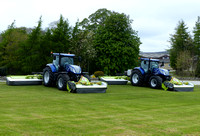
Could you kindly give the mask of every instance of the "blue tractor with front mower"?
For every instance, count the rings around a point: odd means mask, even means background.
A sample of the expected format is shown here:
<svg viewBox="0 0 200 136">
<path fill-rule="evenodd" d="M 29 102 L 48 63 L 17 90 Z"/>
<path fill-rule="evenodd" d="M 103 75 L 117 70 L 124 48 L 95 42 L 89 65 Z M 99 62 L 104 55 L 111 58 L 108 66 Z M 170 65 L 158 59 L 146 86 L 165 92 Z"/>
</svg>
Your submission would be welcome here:
<svg viewBox="0 0 200 136">
<path fill-rule="evenodd" d="M 44 85 L 47 86 L 58 86 L 56 87 L 60 90 L 67 90 L 67 85 L 68 81 L 73 81 L 77 82 L 80 80 L 81 76 L 82 76 L 86 77 L 90 82 L 90 78 L 88 74 L 87 76 L 87 72 L 82 72 L 81 67 L 76 65 L 74 65 L 74 61 L 75 55 L 73 54 L 57 53 L 53 53 L 53 63 L 47 64 L 46 66 L 43 70 L 43 77 Z M 78 60 L 81 61 L 81 59 L 82 58 L 78 57 Z"/>
<path fill-rule="evenodd" d="M 129 75 L 131 78 L 131 84 L 134 86 L 141 86 L 145 84 L 147 84 L 152 88 L 158 89 L 162 87 L 162 83 L 165 81 L 170 81 L 171 79 L 171 75 L 170 77 L 169 72 L 168 70 L 159 68 L 159 59 L 141 58 L 141 60 L 140 67 L 136 67 L 132 70 L 127 73 L 132 73 Z M 173 87 L 172 84 L 169 84 L 168 86 L 169 88 Z"/>
</svg>

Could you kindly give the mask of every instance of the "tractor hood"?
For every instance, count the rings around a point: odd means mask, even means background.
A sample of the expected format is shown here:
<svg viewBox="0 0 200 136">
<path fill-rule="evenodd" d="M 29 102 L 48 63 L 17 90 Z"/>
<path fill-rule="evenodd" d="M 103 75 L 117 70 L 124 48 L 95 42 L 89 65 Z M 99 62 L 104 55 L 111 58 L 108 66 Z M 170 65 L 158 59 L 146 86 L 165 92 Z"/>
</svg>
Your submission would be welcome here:
<svg viewBox="0 0 200 136">
<path fill-rule="evenodd" d="M 153 72 L 155 75 L 161 75 L 159 74 L 167 76 L 169 75 L 169 71 L 165 69 L 155 68 L 154 67 Z"/>
<path fill-rule="evenodd" d="M 67 72 L 71 72 L 75 74 L 81 74 L 81 67 L 76 65 L 66 65 L 66 70 Z"/>
</svg>

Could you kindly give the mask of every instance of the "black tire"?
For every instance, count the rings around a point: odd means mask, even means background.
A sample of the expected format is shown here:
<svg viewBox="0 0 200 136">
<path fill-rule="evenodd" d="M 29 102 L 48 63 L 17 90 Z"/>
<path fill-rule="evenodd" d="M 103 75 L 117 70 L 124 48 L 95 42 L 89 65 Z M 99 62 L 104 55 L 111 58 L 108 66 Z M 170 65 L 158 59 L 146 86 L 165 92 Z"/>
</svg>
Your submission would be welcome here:
<svg viewBox="0 0 200 136">
<path fill-rule="evenodd" d="M 143 84 L 144 77 L 140 71 L 136 70 L 134 70 L 131 75 L 131 84 L 134 86 L 142 86 Z"/>
<path fill-rule="evenodd" d="M 43 71 L 43 81 L 45 86 L 53 86 L 55 84 L 54 81 L 54 77 L 53 73 L 50 68 L 51 67 L 46 67 Z"/>
<path fill-rule="evenodd" d="M 153 76 L 151 77 L 150 78 L 149 83 L 150 87 L 156 89 L 160 89 L 162 86 L 162 78 L 158 76 Z"/>
<path fill-rule="evenodd" d="M 66 74 L 60 74 L 57 79 L 57 88 L 60 90 L 66 91 L 67 89 L 67 82 L 71 80 L 70 79 L 68 75 Z"/>
<path fill-rule="evenodd" d="M 90 79 L 89 75 L 84 75 L 84 77 L 86 77 L 89 81 L 90 83 L 91 81 L 91 77 Z"/>
</svg>

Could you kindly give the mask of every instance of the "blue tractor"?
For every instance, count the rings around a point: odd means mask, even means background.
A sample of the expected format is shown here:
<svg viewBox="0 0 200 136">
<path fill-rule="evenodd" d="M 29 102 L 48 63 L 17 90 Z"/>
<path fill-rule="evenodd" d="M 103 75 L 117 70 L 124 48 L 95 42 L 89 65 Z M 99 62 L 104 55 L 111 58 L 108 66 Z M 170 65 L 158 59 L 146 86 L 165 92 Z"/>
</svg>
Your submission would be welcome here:
<svg viewBox="0 0 200 136">
<path fill-rule="evenodd" d="M 162 87 L 162 83 L 165 81 L 170 81 L 171 79 L 171 75 L 170 77 L 169 72 L 168 70 L 159 68 L 159 59 L 153 59 L 145 58 L 141 58 L 141 62 L 140 67 L 136 67 L 132 70 L 131 75 L 131 82 L 133 86 L 142 86 L 144 84 L 150 84 L 148 85 L 152 88 L 156 88 L 158 89 Z"/>
<path fill-rule="evenodd" d="M 78 82 L 81 77 L 82 76 L 86 77 L 90 82 L 90 78 L 87 74 L 87 72 L 82 72 L 81 67 L 76 65 L 74 65 L 74 59 L 75 55 L 73 54 L 57 53 L 53 53 L 53 63 L 47 64 L 45 68 L 43 70 L 43 77 L 44 85 L 47 86 L 56 86 L 57 84 L 57 88 L 60 90 L 67 90 L 67 82 L 69 81 L 73 81 Z M 81 59 L 79 56 L 79 61 L 81 61 Z"/>
</svg>

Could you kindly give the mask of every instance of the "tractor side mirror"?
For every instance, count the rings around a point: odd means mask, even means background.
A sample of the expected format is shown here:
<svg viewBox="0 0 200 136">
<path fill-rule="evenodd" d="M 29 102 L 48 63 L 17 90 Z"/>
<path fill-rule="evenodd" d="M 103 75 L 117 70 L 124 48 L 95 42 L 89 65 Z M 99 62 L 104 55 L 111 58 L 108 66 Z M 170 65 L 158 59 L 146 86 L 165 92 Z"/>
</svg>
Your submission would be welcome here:
<svg viewBox="0 0 200 136">
<path fill-rule="evenodd" d="M 82 60 L 81 56 L 78 56 L 78 61 L 81 62 Z"/>
</svg>

